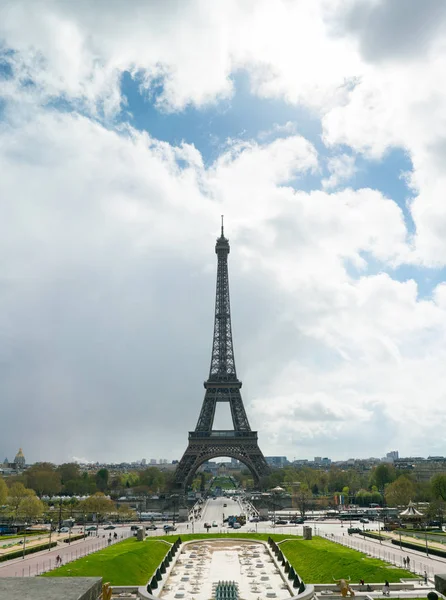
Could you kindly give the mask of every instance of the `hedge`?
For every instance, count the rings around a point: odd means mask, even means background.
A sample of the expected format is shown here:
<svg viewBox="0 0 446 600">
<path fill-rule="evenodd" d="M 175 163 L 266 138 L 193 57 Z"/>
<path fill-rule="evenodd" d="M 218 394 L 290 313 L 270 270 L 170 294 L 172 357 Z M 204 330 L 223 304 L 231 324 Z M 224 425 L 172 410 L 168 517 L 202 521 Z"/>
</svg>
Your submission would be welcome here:
<svg viewBox="0 0 446 600">
<path fill-rule="evenodd" d="M 415 550 L 420 551 L 425 551 L 425 546 L 419 544 L 403 541 L 392 539 L 392 544 Z M 428 547 L 428 553 L 432 555 L 441 557 L 446 558 L 446 552 L 436 548 Z"/>
<path fill-rule="evenodd" d="M 0 555 L 0 563 L 11 559 L 22 557 L 24 553 L 26 555 L 38 552 L 43 550 L 47 550 L 57 545 L 57 542 L 51 542 L 51 544 L 48 543 L 30 547 L 25 549 L 23 552 L 23 549 L 2 555 Z"/>
<path fill-rule="evenodd" d="M 69 538 L 66 538 L 62 541 L 66 543 L 82 539 L 85 537 L 83 533 L 81 534 L 74 535 Z"/>
<path fill-rule="evenodd" d="M 386 540 L 390 538 L 384 536 L 377 533 L 372 532 L 368 531 L 366 531 L 363 533 L 360 534 L 370 538 L 380 540 Z"/>
</svg>

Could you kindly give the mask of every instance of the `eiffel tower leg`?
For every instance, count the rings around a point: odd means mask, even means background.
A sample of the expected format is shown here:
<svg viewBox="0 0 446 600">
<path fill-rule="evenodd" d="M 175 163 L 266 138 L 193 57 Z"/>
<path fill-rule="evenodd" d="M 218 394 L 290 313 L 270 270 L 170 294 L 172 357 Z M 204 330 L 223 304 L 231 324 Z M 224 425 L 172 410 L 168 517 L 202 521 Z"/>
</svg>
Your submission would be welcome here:
<svg viewBox="0 0 446 600">
<path fill-rule="evenodd" d="M 245 465 L 250 471 L 253 477 L 254 483 L 258 487 L 261 477 L 269 473 L 269 468 L 257 443 L 257 434 L 254 432 L 250 432 L 244 436 L 227 436 L 219 438 L 210 436 L 206 437 L 196 438 L 195 432 L 191 432 L 188 446 L 177 468 L 175 476 L 175 484 L 178 489 L 186 489 L 191 482 L 193 477 L 197 470 L 204 462 L 220 456 L 226 456 L 237 459 Z"/>
</svg>

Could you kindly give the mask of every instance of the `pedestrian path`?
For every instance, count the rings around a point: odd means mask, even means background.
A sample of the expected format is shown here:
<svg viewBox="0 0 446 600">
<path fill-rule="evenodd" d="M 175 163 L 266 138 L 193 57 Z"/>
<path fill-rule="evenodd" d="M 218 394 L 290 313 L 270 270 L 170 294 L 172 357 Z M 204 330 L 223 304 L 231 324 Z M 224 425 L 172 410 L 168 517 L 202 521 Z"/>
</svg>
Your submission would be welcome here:
<svg viewBox="0 0 446 600">
<path fill-rule="evenodd" d="M 130 533 L 120 535 L 117 539 L 109 542 L 107 536 L 95 537 L 86 537 L 85 539 L 76 541 L 70 544 L 62 542 L 52 549 L 43 551 L 28 555 L 23 558 L 19 558 L 10 560 L 0 563 L 0 577 L 34 577 L 57 568 L 56 557 L 60 556 L 62 565 L 102 549 L 125 538 L 130 536 Z"/>
<path fill-rule="evenodd" d="M 435 574 L 444 573 L 446 568 L 446 559 L 429 556 L 417 551 L 403 548 L 401 549 L 394 545 L 389 541 L 372 540 L 371 538 L 363 539 L 359 534 L 355 535 L 337 535 L 320 530 L 320 534 L 332 541 L 362 552 L 372 557 L 379 558 L 389 563 L 402 568 L 406 568 L 412 572 L 419 575 L 422 580 L 426 571 L 429 580 L 433 580 Z"/>
</svg>

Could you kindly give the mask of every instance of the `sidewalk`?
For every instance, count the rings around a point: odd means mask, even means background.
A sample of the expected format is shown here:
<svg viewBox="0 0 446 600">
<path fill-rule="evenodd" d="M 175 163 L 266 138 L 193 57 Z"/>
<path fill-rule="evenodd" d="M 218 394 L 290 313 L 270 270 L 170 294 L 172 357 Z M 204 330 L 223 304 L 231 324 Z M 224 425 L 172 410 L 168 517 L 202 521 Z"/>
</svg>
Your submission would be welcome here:
<svg viewBox="0 0 446 600">
<path fill-rule="evenodd" d="M 422 577 L 425 571 L 427 572 L 429 579 L 433 580 L 435 573 L 444 573 L 446 570 L 446 559 L 439 557 L 432 557 L 412 549 L 400 548 L 389 541 L 384 541 L 374 540 L 370 538 L 363 539 L 360 534 L 348 535 L 336 535 L 320 531 L 327 539 L 362 552 L 370 556 L 381 559 L 400 568 L 406 568 L 403 562 L 403 558 L 410 557 L 410 566 L 407 570 Z"/>
<path fill-rule="evenodd" d="M 52 570 L 56 568 L 56 556 L 62 557 L 62 565 L 102 549 L 108 546 L 108 537 L 97 537 L 93 536 L 70 543 L 58 542 L 57 546 L 48 551 L 46 550 L 25 556 L 25 558 L 19 558 L 13 559 L 0 563 L 0 577 L 33 577 Z M 112 541 L 110 545 L 126 539 L 131 534 L 124 534 L 119 536 L 117 540 Z"/>
</svg>

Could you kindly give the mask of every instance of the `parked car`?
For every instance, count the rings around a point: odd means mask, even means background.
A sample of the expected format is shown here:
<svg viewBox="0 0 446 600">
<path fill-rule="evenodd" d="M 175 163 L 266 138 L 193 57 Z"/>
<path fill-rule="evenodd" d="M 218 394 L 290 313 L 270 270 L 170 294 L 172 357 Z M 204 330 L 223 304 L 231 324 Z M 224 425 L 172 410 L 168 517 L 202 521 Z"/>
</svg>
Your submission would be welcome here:
<svg viewBox="0 0 446 600">
<path fill-rule="evenodd" d="M 165 524 L 163 527 L 163 528 L 165 532 L 172 531 L 176 531 L 177 528 L 174 526 L 169 524 Z"/>
<path fill-rule="evenodd" d="M 110 525 L 105 526 L 104 529 L 105 530 L 114 530 L 116 527 L 115 526 L 110 524 Z"/>
</svg>

